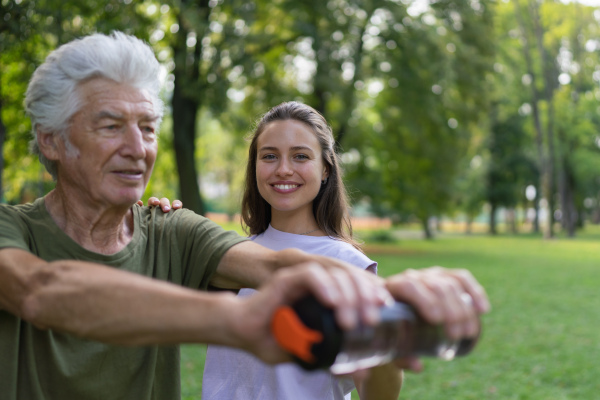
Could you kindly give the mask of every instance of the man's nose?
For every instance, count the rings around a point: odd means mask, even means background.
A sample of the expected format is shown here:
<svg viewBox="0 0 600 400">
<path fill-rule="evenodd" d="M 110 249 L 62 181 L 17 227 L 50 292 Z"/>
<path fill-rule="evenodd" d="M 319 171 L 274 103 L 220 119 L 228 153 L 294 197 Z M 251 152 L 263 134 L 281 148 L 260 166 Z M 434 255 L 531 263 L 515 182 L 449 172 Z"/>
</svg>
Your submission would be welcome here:
<svg viewBox="0 0 600 400">
<path fill-rule="evenodd" d="M 140 127 L 135 124 L 127 125 L 126 131 L 124 137 L 124 142 L 122 146 L 121 154 L 124 156 L 130 157 L 134 159 L 141 159 L 145 157 L 146 149 L 144 141 L 143 133 L 140 128 Z"/>
</svg>

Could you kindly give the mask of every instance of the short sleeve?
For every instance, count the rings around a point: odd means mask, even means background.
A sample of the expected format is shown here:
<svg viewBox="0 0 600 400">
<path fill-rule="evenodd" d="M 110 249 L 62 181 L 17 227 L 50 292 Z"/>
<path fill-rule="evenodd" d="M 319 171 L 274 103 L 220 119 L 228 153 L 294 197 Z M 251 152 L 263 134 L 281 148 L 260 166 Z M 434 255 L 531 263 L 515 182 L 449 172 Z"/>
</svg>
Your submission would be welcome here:
<svg viewBox="0 0 600 400">
<path fill-rule="evenodd" d="M 28 229 L 26 224 L 20 216 L 18 211 L 12 206 L 6 205 L 0 205 L 0 249 L 5 248 L 17 248 L 29 251 Z"/>
<path fill-rule="evenodd" d="M 182 261 L 183 273 L 182 285 L 194 288 L 206 289 L 211 278 L 225 253 L 233 246 L 248 239 L 243 237 L 232 231 L 226 231 L 219 225 L 208 219 L 198 215 L 188 210 L 181 210 L 179 225 L 175 246 L 179 249 Z"/>
<path fill-rule="evenodd" d="M 358 250 L 348 243 L 342 242 L 338 247 L 337 254 L 332 255 L 332 257 L 345 261 L 367 271 L 377 274 L 377 262 L 372 260 L 362 252 Z"/>
</svg>

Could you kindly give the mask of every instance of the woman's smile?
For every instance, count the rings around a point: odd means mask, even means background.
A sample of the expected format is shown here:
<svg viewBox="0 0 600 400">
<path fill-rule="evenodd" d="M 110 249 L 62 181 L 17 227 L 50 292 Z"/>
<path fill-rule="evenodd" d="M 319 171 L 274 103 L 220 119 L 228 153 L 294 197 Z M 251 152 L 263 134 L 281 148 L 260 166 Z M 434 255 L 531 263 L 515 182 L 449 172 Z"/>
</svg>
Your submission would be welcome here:
<svg viewBox="0 0 600 400">
<path fill-rule="evenodd" d="M 277 193 L 290 193 L 295 191 L 302 185 L 295 183 L 282 183 L 278 182 L 271 185 Z"/>
</svg>

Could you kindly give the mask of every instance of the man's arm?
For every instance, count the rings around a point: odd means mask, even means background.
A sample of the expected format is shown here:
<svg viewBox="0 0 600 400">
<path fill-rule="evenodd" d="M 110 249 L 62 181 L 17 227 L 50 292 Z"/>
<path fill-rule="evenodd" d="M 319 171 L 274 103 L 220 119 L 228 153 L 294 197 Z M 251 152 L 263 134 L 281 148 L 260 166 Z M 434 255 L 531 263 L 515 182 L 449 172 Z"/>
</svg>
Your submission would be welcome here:
<svg viewBox="0 0 600 400">
<path fill-rule="evenodd" d="M 180 287 L 172 284 L 97 264 L 75 261 L 59 261 L 48 263 L 23 250 L 8 248 L 0 250 L 0 308 L 20 317 L 41 329 L 51 329 L 98 341 L 123 345 L 145 345 L 189 342 L 219 344 L 248 350 L 266 362 L 290 361 L 290 357 L 280 349 L 270 334 L 270 322 L 275 309 L 283 304 L 289 304 L 311 292 L 324 304 L 334 309 L 354 306 L 337 290 L 339 286 L 338 277 L 315 263 L 308 263 L 276 272 L 258 294 L 249 298 L 240 298 L 228 293 L 210 294 Z"/>
<path fill-rule="evenodd" d="M 210 342 L 219 338 L 211 336 L 210 330 L 221 331 L 227 323 L 228 309 L 233 307 L 232 296 L 212 295 L 187 289 L 168 283 L 93 263 L 65 260 L 48 263 L 23 250 L 9 248 L 0 250 L 0 308 L 20 317 L 41 329 L 54 329 L 82 337 L 110 343 L 129 345 L 158 344 L 185 342 Z"/>
</svg>

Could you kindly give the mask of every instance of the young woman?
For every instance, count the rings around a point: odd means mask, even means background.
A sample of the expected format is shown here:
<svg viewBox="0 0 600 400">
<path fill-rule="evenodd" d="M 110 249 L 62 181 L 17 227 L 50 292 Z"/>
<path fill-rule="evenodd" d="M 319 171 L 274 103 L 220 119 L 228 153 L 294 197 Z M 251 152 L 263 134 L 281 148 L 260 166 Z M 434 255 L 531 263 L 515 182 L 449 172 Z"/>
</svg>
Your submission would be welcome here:
<svg viewBox="0 0 600 400">
<path fill-rule="evenodd" d="M 334 139 L 330 128 L 324 118 L 313 108 L 297 102 L 287 102 L 274 107 L 262 117 L 251 140 L 242 205 L 242 216 L 245 229 L 257 243 L 272 249 L 298 248 L 307 252 L 334 257 L 375 273 L 377 264 L 361 252 L 357 243 L 353 240 L 347 201 L 338 158 L 334 149 Z M 302 399 L 350 399 L 350 393 L 356 385 L 361 399 L 397 399 L 403 377 L 395 366 L 390 365 L 373 368 L 365 379 L 338 378 L 325 371 L 308 373 L 295 365 L 267 366 L 243 351 L 210 345 L 208 349 L 204 373 L 202 398 L 206 400 L 263 399 L 283 400 Z M 241 289 L 239 296 L 252 295 L 253 289 Z"/>
</svg>

